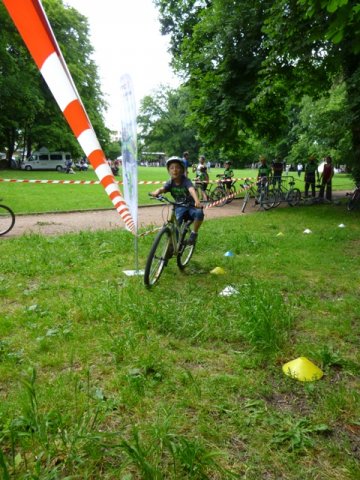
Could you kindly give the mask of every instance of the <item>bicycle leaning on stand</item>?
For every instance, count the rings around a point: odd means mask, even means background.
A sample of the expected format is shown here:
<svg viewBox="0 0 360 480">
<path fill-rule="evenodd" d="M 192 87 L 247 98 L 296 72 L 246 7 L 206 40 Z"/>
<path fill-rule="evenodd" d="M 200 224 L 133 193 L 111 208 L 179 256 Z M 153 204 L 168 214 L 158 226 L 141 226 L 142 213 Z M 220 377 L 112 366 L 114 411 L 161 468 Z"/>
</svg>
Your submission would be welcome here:
<svg viewBox="0 0 360 480">
<path fill-rule="evenodd" d="M 211 192 L 211 200 L 218 202 L 218 206 L 223 206 L 232 202 L 237 194 L 237 191 L 235 186 L 236 180 L 230 179 L 225 178 L 222 174 L 217 175 L 218 179 L 215 187 Z"/>
<path fill-rule="evenodd" d="M 273 188 L 274 194 L 276 198 L 274 206 L 275 207 L 279 206 L 281 202 L 287 202 L 289 206 L 293 207 L 299 204 L 301 200 L 301 193 L 299 189 L 294 187 L 295 181 L 293 176 L 287 176 L 281 178 L 276 187 L 275 183 Z M 287 185 L 285 184 L 287 180 Z"/>
<path fill-rule="evenodd" d="M 259 205 L 260 208 L 267 210 L 273 207 L 275 203 L 275 196 L 271 189 L 269 189 L 268 180 L 263 178 L 255 182 L 254 182 L 249 179 L 245 179 L 245 180 L 241 187 L 245 192 L 243 203 L 241 210 L 243 214 L 246 207 L 251 197 L 255 198 L 255 204 Z"/>
<path fill-rule="evenodd" d="M 194 252 L 195 244 L 189 244 L 189 239 L 191 231 L 190 226 L 193 220 L 186 220 L 179 224 L 176 218 L 175 209 L 178 206 L 189 206 L 184 203 L 173 202 L 164 196 L 160 195 L 153 198 L 161 202 L 171 205 L 171 210 L 170 217 L 161 228 L 156 237 L 150 250 L 146 263 L 144 274 L 144 282 L 146 286 L 151 287 L 159 280 L 164 268 L 172 257 L 176 256 L 177 265 L 182 270 L 187 266 Z"/>
<path fill-rule="evenodd" d="M 13 211 L 7 206 L 2 204 L 0 204 L 0 236 L 1 236 L 9 232 L 13 227 L 15 223 L 15 215 Z M 0 199 L 1 202 L 3 200 L 1 199 Z"/>
</svg>

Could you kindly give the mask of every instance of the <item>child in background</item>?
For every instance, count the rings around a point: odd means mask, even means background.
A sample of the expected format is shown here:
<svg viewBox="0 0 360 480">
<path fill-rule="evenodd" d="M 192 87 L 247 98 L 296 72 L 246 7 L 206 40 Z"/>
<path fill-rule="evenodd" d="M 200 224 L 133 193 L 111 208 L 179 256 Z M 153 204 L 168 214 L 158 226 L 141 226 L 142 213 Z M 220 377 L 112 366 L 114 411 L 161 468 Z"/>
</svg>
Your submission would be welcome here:
<svg viewBox="0 0 360 480">
<path fill-rule="evenodd" d="M 203 200 L 207 202 L 208 198 L 206 191 L 209 183 L 209 176 L 207 172 L 207 167 L 205 163 L 205 156 L 201 155 L 199 159 L 199 163 L 196 169 L 196 177 L 195 181 L 196 181 L 198 185 L 200 185 L 202 197 Z"/>
<path fill-rule="evenodd" d="M 231 167 L 231 163 L 230 161 L 226 161 L 224 164 L 225 169 L 222 175 L 217 175 L 220 176 L 228 191 L 230 194 L 230 190 L 233 183 L 232 180 L 234 173 L 233 169 Z"/>
</svg>

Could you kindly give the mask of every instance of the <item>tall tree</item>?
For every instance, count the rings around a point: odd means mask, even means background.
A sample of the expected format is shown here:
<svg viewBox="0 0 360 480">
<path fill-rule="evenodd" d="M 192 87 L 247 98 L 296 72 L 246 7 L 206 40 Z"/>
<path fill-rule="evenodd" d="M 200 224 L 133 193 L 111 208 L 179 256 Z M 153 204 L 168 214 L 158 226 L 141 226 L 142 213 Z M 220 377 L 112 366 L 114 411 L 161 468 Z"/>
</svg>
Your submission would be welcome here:
<svg viewBox="0 0 360 480">
<path fill-rule="evenodd" d="M 151 96 L 147 96 L 142 100 L 138 119 L 138 124 L 141 130 L 139 138 L 140 142 L 140 151 L 164 152 L 169 156 L 176 155 L 180 155 L 187 149 L 190 153 L 190 158 L 195 161 L 199 153 L 199 143 L 196 138 L 194 129 L 188 126 L 187 122 L 189 107 L 189 97 L 187 88 L 183 87 L 176 90 L 162 86 Z"/>
<path fill-rule="evenodd" d="M 324 93 L 337 78 L 342 79 L 345 83 L 351 120 L 352 153 L 354 165 L 360 167 L 360 128 L 359 124 L 360 114 L 360 51 L 359 4 L 353 1 L 343 0 L 276 0 L 270 9 L 264 30 L 268 39 L 269 54 L 264 70 L 266 78 L 280 78 L 300 93 L 308 93 L 313 97 Z"/>
<path fill-rule="evenodd" d="M 256 89 L 259 70 L 267 53 L 264 48 L 262 28 L 266 5 L 270 3 L 256 0 L 250 3 L 244 0 L 225 0 L 176 2 L 163 0 L 155 0 L 160 10 L 163 33 L 170 33 L 172 41 L 173 66 L 181 72 L 189 87 L 191 95 L 191 120 L 198 130 L 201 139 L 208 144 L 229 152 L 241 149 L 247 128 L 251 128 L 255 119 L 254 110 L 249 107 L 257 93 Z M 269 123 L 269 128 L 277 123 Z"/>
<path fill-rule="evenodd" d="M 71 150 L 74 155 L 81 155 L 81 150 L 57 105 L 23 43 L 2 3 L 0 3 L 0 19 L 2 27 L 0 39 L 0 113 L 1 117 L 0 132 L 0 148 L 6 148 L 10 159 L 15 149 L 22 143 L 27 154 L 32 149 L 41 146 L 46 146 L 51 149 Z M 108 142 L 110 131 L 104 126 L 103 112 L 106 105 L 102 96 L 96 66 L 91 57 L 93 50 L 89 40 L 89 29 L 87 19 L 73 8 L 65 7 L 62 0 L 44 0 L 43 5 L 65 59 L 101 143 Z"/>
<path fill-rule="evenodd" d="M 331 86 L 340 79 L 345 81 L 351 117 L 352 150 L 355 163 L 360 166 L 360 129 L 359 125 L 360 95 L 360 57 L 360 8 L 358 2 L 347 0 L 256 0 L 250 3 L 243 0 L 218 0 L 206 1 L 186 0 L 179 2 L 172 0 L 154 0 L 160 11 L 163 33 L 171 34 L 171 50 L 173 54 L 173 66 L 181 72 L 190 89 L 191 95 L 191 120 L 198 130 L 202 140 L 227 150 L 244 148 L 244 140 L 254 132 L 272 144 L 282 145 L 279 139 L 285 138 L 292 121 L 292 114 L 304 95 L 317 98 L 330 90 Z"/>
</svg>

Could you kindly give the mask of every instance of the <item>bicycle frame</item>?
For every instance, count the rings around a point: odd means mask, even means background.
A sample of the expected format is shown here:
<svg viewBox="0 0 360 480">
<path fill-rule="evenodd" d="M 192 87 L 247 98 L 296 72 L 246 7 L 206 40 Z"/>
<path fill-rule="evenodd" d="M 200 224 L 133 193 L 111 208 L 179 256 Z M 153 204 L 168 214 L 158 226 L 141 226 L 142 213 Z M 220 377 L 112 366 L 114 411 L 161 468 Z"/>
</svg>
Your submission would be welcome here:
<svg viewBox="0 0 360 480">
<path fill-rule="evenodd" d="M 187 204 L 174 202 L 163 196 L 159 195 L 156 199 L 161 202 L 170 204 L 172 207 L 171 214 L 158 233 L 154 241 L 148 256 L 145 268 L 144 278 L 144 282 L 146 286 L 150 287 L 158 281 L 164 268 L 168 263 L 171 257 L 176 256 L 177 264 L 182 271 L 189 262 L 195 249 L 195 244 L 188 241 L 188 237 L 190 237 L 190 226 L 193 220 L 184 220 L 180 226 L 177 220 L 175 210 L 176 206 L 188 206 Z"/>
<path fill-rule="evenodd" d="M 277 207 L 282 202 L 286 202 L 292 207 L 298 205 L 301 199 L 301 193 L 299 189 L 294 187 L 295 181 L 293 176 L 283 176 L 280 180 L 275 182 L 273 178 L 273 191 L 276 198 L 274 206 Z M 284 184 L 287 179 L 288 181 L 288 186 Z"/>
</svg>

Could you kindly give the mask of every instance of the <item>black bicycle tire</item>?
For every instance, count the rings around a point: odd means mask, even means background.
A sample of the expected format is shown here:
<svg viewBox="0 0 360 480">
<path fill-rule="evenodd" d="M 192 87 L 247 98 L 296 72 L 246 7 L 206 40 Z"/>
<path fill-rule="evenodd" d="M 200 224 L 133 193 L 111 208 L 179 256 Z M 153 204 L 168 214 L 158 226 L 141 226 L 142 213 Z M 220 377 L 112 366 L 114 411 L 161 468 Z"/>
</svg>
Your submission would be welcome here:
<svg viewBox="0 0 360 480">
<path fill-rule="evenodd" d="M 270 190 L 266 191 L 264 191 L 260 193 L 260 204 L 263 209 L 264 207 L 264 210 L 268 210 L 274 207 L 276 200 L 276 196 L 274 192 Z M 269 196 L 272 195 L 272 197 Z M 271 197 L 271 201 L 270 199 Z"/>
<path fill-rule="evenodd" d="M 195 248 L 195 244 L 190 245 L 187 243 L 189 239 L 191 231 L 188 224 L 186 225 L 183 230 L 182 234 L 181 234 L 179 251 L 176 258 L 179 269 L 182 270 L 188 265 L 194 252 Z"/>
<path fill-rule="evenodd" d="M 5 226 L 3 230 L 2 227 L 2 220 L 0 220 L 0 236 L 4 235 L 10 231 L 13 227 L 15 223 L 15 215 L 13 211 L 8 207 L 4 205 L 0 205 L 0 219 L 3 217 L 7 216 L 9 217 L 9 221 Z M 2 213 L 2 210 L 6 211 L 7 215 L 4 213 Z"/>
<path fill-rule="evenodd" d="M 275 197 L 275 201 L 273 207 L 273 208 L 277 208 L 281 203 L 282 195 L 282 190 L 279 188 L 274 188 L 273 190 Z"/>
<path fill-rule="evenodd" d="M 229 190 L 228 189 L 226 195 L 230 197 L 226 200 L 226 204 L 230 204 L 234 199 L 236 195 L 237 192 L 235 187 L 236 186 L 232 185 Z"/>
<path fill-rule="evenodd" d="M 241 210 L 241 211 L 243 214 L 245 210 L 248 202 L 250 198 L 250 190 L 249 190 L 245 192 L 244 198 Z"/>
<path fill-rule="evenodd" d="M 171 233 L 170 228 L 164 226 L 158 233 L 153 243 L 148 256 L 145 267 L 144 274 L 144 282 L 146 286 L 150 287 L 156 284 L 160 278 L 164 268 L 166 266 L 167 262 L 166 254 L 168 250 L 171 240 Z M 156 271 L 154 271 L 153 264 L 154 260 L 157 260 Z M 158 252 L 158 257 L 156 256 L 159 246 L 162 251 Z M 166 243 L 160 243 L 164 241 L 165 235 L 167 238 Z"/>
<path fill-rule="evenodd" d="M 297 188 L 292 188 L 294 189 L 290 189 L 288 193 L 287 192 L 286 200 L 289 205 L 289 206 L 293 207 L 298 205 L 300 203 L 301 199 L 301 193 L 299 189 Z"/>
<path fill-rule="evenodd" d="M 226 194 L 223 188 L 218 186 L 213 190 L 212 199 L 215 202 L 217 202 L 216 206 L 221 207 L 225 205 L 226 204 L 226 200 L 224 198 Z"/>
<path fill-rule="evenodd" d="M 351 196 L 347 204 L 347 210 L 350 211 L 354 210 L 358 204 L 359 208 L 360 206 L 360 192 L 359 190 L 355 190 Z"/>
</svg>

